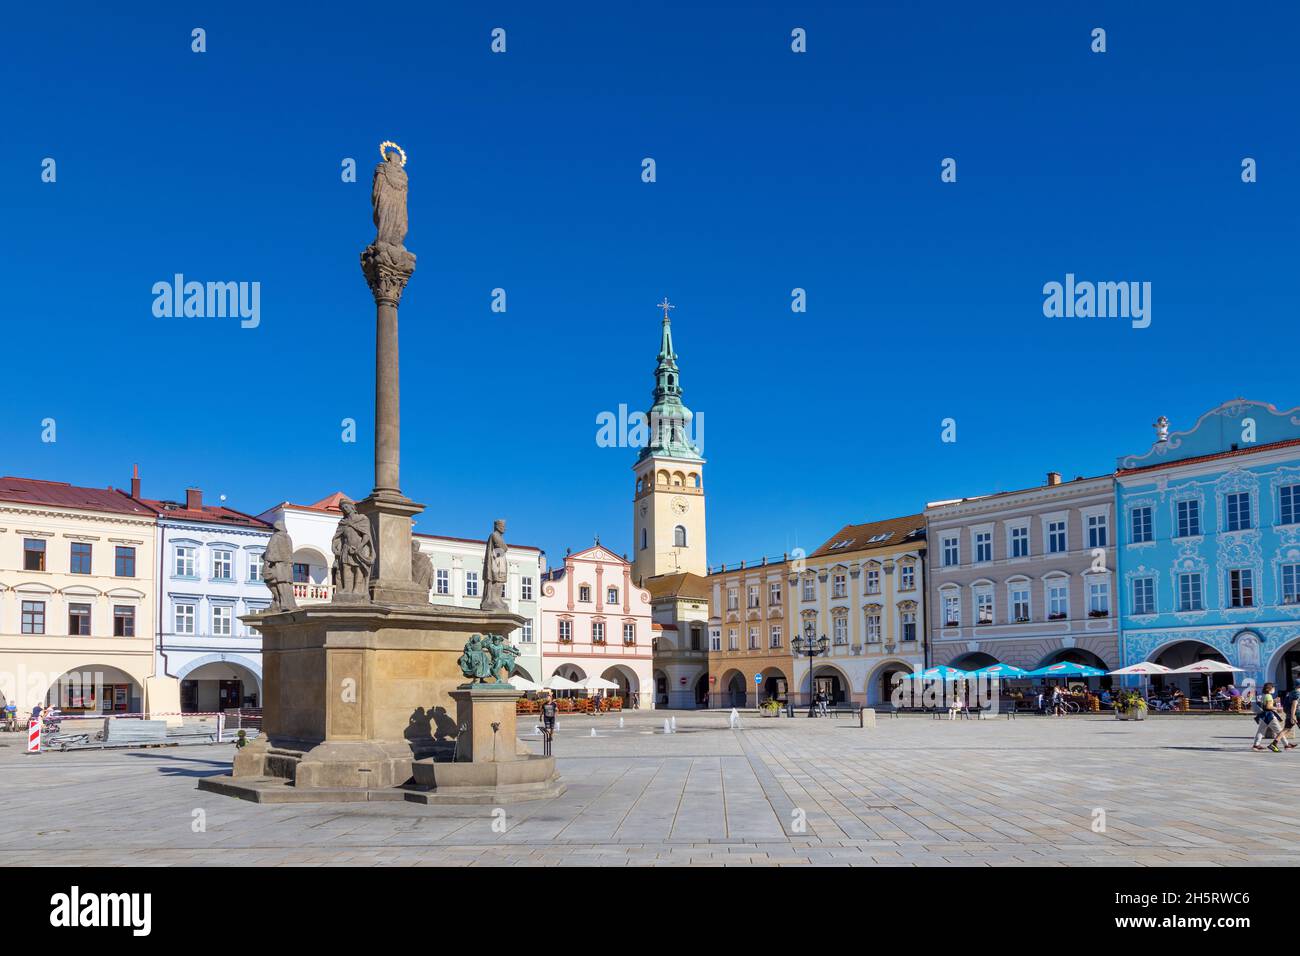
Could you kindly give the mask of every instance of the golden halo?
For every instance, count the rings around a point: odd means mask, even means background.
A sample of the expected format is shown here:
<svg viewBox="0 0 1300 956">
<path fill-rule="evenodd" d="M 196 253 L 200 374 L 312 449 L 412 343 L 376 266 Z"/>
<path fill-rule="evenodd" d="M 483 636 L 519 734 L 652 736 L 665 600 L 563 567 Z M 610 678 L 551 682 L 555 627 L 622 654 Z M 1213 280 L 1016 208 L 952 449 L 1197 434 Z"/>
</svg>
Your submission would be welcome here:
<svg viewBox="0 0 1300 956">
<path fill-rule="evenodd" d="M 403 168 L 407 161 L 407 156 L 405 152 L 396 142 L 386 141 L 379 145 L 380 154 L 382 158 L 387 159 L 387 149 L 390 147 L 394 148 L 400 153 L 401 159 L 400 164 Z"/>
</svg>

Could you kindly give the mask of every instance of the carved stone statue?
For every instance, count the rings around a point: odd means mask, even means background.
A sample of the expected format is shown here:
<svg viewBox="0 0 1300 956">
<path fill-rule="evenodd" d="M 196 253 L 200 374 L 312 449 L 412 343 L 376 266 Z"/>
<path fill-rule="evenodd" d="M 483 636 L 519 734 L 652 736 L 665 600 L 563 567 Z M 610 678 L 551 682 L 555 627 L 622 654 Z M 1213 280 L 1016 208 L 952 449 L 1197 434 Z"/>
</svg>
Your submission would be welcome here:
<svg viewBox="0 0 1300 956">
<path fill-rule="evenodd" d="M 504 590 L 508 577 L 507 554 L 507 547 L 504 537 L 506 523 L 504 519 L 497 519 L 494 524 L 494 528 L 486 544 L 482 576 L 484 589 L 480 605 L 481 609 L 487 611 L 504 611 L 508 609 L 504 596 Z"/>
<path fill-rule="evenodd" d="M 479 634 L 473 634 L 464 646 L 463 652 L 458 661 L 462 674 L 473 683 L 484 683 L 492 674 L 492 657 L 487 645 Z"/>
<path fill-rule="evenodd" d="M 384 161 L 377 165 L 374 172 L 372 190 L 373 221 L 377 229 L 376 243 L 404 247 L 404 240 L 408 230 L 407 202 L 408 180 L 404 170 L 405 156 L 397 151 L 390 150 L 382 146 Z"/>
<path fill-rule="evenodd" d="M 487 646 L 491 656 L 491 666 L 493 675 L 499 682 L 508 683 L 514 672 L 516 661 L 521 653 L 521 649 L 512 644 L 503 635 L 490 635 L 487 640 Z M 505 672 L 503 677 L 501 671 Z"/>
<path fill-rule="evenodd" d="M 1158 417 L 1153 426 L 1156 430 L 1157 436 L 1157 442 L 1166 442 L 1169 438 L 1169 421 L 1167 417 L 1162 415 Z"/>
<path fill-rule="evenodd" d="M 294 592 L 292 572 L 293 546 L 290 538 L 287 533 L 284 521 L 281 519 L 274 522 L 275 530 L 268 541 L 263 556 L 262 579 L 272 594 L 270 611 L 292 610 L 297 608 Z"/>
<path fill-rule="evenodd" d="M 434 569 L 431 559 L 421 550 L 418 542 L 412 540 L 412 578 L 415 583 L 427 592 L 432 590 L 434 578 Z"/>
<path fill-rule="evenodd" d="M 336 599 L 368 599 L 368 584 L 375 557 L 375 550 L 371 537 L 370 522 L 366 517 L 358 513 L 353 502 L 345 499 L 339 504 L 343 514 L 332 540 L 332 550 L 334 557 L 332 576 Z"/>
</svg>

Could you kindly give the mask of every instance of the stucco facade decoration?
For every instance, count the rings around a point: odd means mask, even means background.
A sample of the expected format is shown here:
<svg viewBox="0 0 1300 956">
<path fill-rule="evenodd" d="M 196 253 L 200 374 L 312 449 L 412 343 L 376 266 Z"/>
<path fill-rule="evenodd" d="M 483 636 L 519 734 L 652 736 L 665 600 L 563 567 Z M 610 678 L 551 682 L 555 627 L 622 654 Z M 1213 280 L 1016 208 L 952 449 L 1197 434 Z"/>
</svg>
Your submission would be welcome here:
<svg viewBox="0 0 1300 956">
<path fill-rule="evenodd" d="M 728 569 L 723 566 L 709 576 L 708 660 L 710 707 L 752 707 L 766 700 L 787 701 L 794 686 L 794 665 L 786 617 L 788 560 L 770 561 L 765 560 Z"/>
<path fill-rule="evenodd" d="M 932 662 L 969 670 L 1000 661 L 1029 670 L 1067 660 L 1112 670 L 1119 666 L 1115 556 L 1114 480 L 1108 476 L 1063 481 L 1052 471 L 1043 485 L 1027 489 L 928 504 L 925 514 L 930 558 L 928 582 Z"/>
<path fill-rule="evenodd" d="M 918 514 L 845 526 L 807 557 L 790 563 L 787 569 L 786 626 L 791 639 L 798 636 L 828 637 L 829 653 L 815 659 L 810 683 L 808 658 L 795 658 L 796 703 L 806 704 L 811 691 L 823 691 L 835 702 L 845 701 L 872 706 L 888 703 L 894 675 L 922 670 L 926 665 L 925 634 L 925 560 L 927 547 L 924 517 Z"/>
<path fill-rule="evenodd" d="M 172 703 L 167 687 L 158 688 L 154 679 L 154 642 L 157 593 L 155 586 L 155 514 L 120 490 L 80 487 L 61 482 L 0 477 L 0 696 L 26 713 L 36 703 L 54 703 L 67 713 L 139 713 L 148 709 L 163 710 Z"/>
<path fill-rule="evenodd" d="M 563 565 L 547 572 L 543 579 L 540 604 L 543 670 L 539 683 L 556 674 L 578 682 L 595 676 L 617 683 L 620 690 L 607 693 L 622 696 L 625 707 L 653 709 L 655 701 L 653 691 L 653 631 L 649 592 L 633 583 L 630 561 L 597 544 L 565 556 Z"/>
<path fill-rule="evenodd" d="M 1235 399 L 1210 410 L 1185 431 L 1171 430 L 1166 419 L 1157 420 L 1156 440 L 1146 452 L 1120 458 L 1116 478 L 1120 528 L 1119 571 L 1121 583 L 1122 661 L 1126 664 L 1149 660 L 1175 666 L 1210 657 L 1242 667 L 1242 673 L 1213 678 L 1185 677 L 1173 681 L 1194 697 L 1230 680 L 1252 688 L 1270 680 L 1284 688 L 1300 683 L 1300 407 L 1283 412 L 1264 402 Z"/>
</svg>

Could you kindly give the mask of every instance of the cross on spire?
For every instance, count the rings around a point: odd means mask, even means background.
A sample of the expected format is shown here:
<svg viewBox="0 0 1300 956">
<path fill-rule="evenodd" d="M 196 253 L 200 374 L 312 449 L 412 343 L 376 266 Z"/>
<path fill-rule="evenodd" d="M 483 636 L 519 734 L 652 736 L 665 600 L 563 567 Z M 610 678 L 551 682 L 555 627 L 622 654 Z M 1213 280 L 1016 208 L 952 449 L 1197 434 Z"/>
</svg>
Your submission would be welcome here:
<svg viewBox="0 0 1300 956">
<path fill-rule="evenodd" d="M 668 314 L 670 310 L 675 309 L 675 306 L 670 303 L 666 296 L 665 296 L 662 302 L 656 305 L 657 307 L 662 308 L 664 313 L 664 319 L 666 322 L 669 318 Z"/>
</svg>

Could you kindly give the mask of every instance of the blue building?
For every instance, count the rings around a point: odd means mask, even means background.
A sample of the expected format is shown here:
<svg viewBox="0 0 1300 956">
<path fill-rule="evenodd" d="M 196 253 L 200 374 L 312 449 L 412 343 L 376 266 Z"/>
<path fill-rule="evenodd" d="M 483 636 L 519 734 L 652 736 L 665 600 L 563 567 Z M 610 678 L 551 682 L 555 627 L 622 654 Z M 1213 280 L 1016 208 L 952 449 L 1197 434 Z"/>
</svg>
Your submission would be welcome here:
<svg viewBox="0 0 1300 956">
<path fill-rule="evenodd" d="M 1243 673 L 1173 679 L 1193 698 L 1232 680 L 1244 688 L 1272 681 L 1283 687 L 1300 682 L 1300 408 L 1282 412 L 1268 404 L 1237 399 L 1207 412 L 1187 431 L 1171 433 L 1163 416 L 1156 424 L 1157 440 L 1147 452 L 1120 458 L 1116 478 L 1119 547 L 1117 556 L 1121 619 L 1120 653 L 1124 666 L 1145 660 L 1176 667 L 1204 659 L 1221 660 L 1243 668 Z"/>
</svg>

